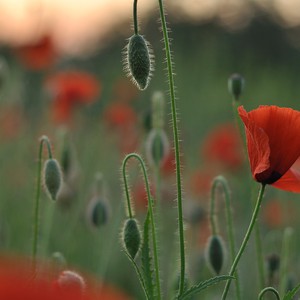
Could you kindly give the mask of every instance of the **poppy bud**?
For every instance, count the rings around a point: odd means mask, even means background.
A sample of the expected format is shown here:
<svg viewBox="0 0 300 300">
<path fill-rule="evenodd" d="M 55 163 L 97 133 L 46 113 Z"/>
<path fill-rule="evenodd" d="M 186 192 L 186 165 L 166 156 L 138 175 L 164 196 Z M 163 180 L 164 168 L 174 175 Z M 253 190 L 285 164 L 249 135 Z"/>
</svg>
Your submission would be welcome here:
<svg viewBox="0 0 300 300">
<path fill-rule="evenodd" d="M 230 76 L 228 80 L 228 89 L 230 93 L 234 96 L 235 100 L 238 100 L 244 88 L 245 82 L 244 78 L 239 74 L 235 73 Z"/>
<path fill-rule="evenodd" d="M 73 271 L 68 270 L 64 270 L 66 271 L 61 272 L 56 282 L 55 281 L 55 286 L 60 290 L 66 292 L 70 291 L 83 294 L 86 287 L 86 286 L 85 282 L 82 276 L 77 273 Z"/>
<path fill-rule="evenodd" d="M 109 208 L 107 203 L 103 199 L 96 197 L 94 197 L 90 202 L 87 209 L 87 219 L 88 223 L 94 227 L 99 227 L 106 224 L 108 220 L 109 214 Z"/>
<path fill-rule="evenodd" d="M 224 243 L 221 237 L 217 235 L 214 235 L 210 237 L 206 247 L 206 260 L 211 270 L 218 275 L 221 271 L 225 261 L 225 248 Z"/>
<path fill-rule="evenodd" d="M 56 200 L 58 192 L 59 192 L 61 186 L 62 180 L 62 176 L 60 167 L 58 162 L 54 159 L 49 159 L 45 162 L 44 169 L 44 182 L 46 189 L 52 200 Z"/>
<path fill-rule="evenodd" d="M 139 250 L 141 242 L 140 229 L 139 231 L 138 224 L 136 220 L 136 219 L 131 218 L 127 220 L 126 220 L 123 231 L 123 238 L 124 246 L 128 253 L 132 258 L 133 259 L 135 258 L 137 253 Z"/>
<path fill-rule="evenodd" d="M 170 149 L 169 143 L 168 139 L 164 130 L 160 129 L 161 130 L 152 129 L 149 134 L 146 143 L 146 156 L 148 161 L 150 165 L 154 165 L 157 166 L 161 164 L 164 161 L 168 154 Z"/>
<path fill-rule="evenodd" d="M 273 278 L 274 273 L 279 270 L 280 263 L 280 259 L 279 255 L 278 255 L 274 253 L 269 255 L 266 260 L 267 260 L 267 268 L 269 272 L 271 278 L 272 276 Z"/>
<path fill-rule="evenodd" d="M 129 38 L 129 42 L 126 48 L 125 52 L 126 56 L 124 60 L 125 62 L 125 70 L 127 71 L 127 75 L 132 78 L 133 81 L 141 91 L 142 90 L 146 89 L 149 83 L 151 77 L 151 73 L 153 70 L 153 57 L 151 49 L 150 51 L 150 46 L 148 42 L 144 38 L 144 37 L 138 34 L 135 34 Z"/>
</svg>

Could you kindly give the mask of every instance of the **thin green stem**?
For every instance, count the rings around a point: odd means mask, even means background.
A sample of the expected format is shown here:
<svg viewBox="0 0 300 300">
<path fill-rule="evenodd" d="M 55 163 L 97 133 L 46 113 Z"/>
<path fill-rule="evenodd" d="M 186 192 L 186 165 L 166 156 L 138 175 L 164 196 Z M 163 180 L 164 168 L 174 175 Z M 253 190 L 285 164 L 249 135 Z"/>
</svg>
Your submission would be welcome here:
<svg viewBox="0 0 300 300">
<path fill-rule="evenodd" d="M 123 161 L 122 166 L 122 170 L 124 186 L 126 196 L 127 204 L 128 215 L 131 220 L 133 218 L 133 214 L 131 206 L 130 196 L 128 184 L 127 180 L 126 169 L 126 163 L 128 159 L 128 157 L 126 157 Z"/>
<path fill-rule="evenodd" d="M 258 300 L 263 300 L 264 293 L 265 295 L 268 292 L 270 292 L 274 294 L 277 300 L 280 300 L 280 296 L 278 292 L 275 288 L 271 287 L 267 287 L 265 288 L 260 292 Z"/>
<path fill-rule="evenodd" d="M 227 230 L 229 238 L 230 244 L 230 253 L 232 262 L 234 261 L 235 255 L 235 245 L 233 229 L 232 215 L 231 202 L 230 192 L 227 180 L 222 176 L 217 176 L 213 181 L 211 192 L 211 200 L 210 219 L 212 230 L 213 235 L 218 235 L 218 230 L 215 215 L 215 201 L 216 197 L 215 196 L 218 185 L 222 186 L 224 192 L 224 196 L 226 207 L 226 216 Z M 238 272 L 237 273 L 237 269 L 234 274 L 235 280 L 236 290 L 236 294 L 237 298 L 235 299 L 241 300 L 241 292 L 240 288 Z"/>
<path fill-rule="evenodd" d="M 133 16 L 134 28 L 134 32 L 136 36 L 138 33 L 138 24 L 137 9 L 137 1 L 139 0 L 134 0 L 133 7 Z"/>
<path fill-rule="evenodd" d="M 152 241 L 153 253 L 154 257 L 155 273 L 156 277 L 157 295 L 157 300 L 161 300 L 161 285 L 160 283 L 159 264 L 157 247 L 156 230 L 154 219 L 153 206 L 153 200 L 151 196 L 149 182 L 147 173 L 145 165 L 143 159 L 139 155 L 135 153 L 131 153 L 126 156 L 123 162 L 123 174 L 125 173 L 126 165 L 129 159 L 133 158 L 137 160 L 141 166 L 144 178 L 147 195 L 148 201 L 148 207 L 151 221 Z M 123 176 L 125 185 L 126 193 L 127 196 L 128 194 L 128 189 L 127 178 Z M 130 202 L 129 198 L 126 203 Z"/>
<path fill-rule="evenodd" d="M 34 227 L 33 232 L 32 253 L 32 258 L 34 270 L 35 270 L 37 251 L 38 242 L 39 226 L 39 203 L 41 187 L 41 181 L 42 161 L 42 157 L 43 147 L 44 143 L 46 143 L 48 151 L 48 155 L 51 160 L 52 156 L 51 148 L 49 140 L 47 136 L 42 136 L 40 139 L 39 148 L 38 161 L 38 165 L 37 182 L 35 199 L 34 212 L 34 222 L 33 220 Z"/>
<path fill-rule="evenodd" d="M 258 272 L 260 289 L 263 289 L 265 286 L 265 276 L 264 259 L 263 255 L 262 246 L 261 236 L 259 224 L 255 224 L 255 247 L 257 259 L 256 258 Z M 247 149 L 245 133 L 243 123 L 238 113 L 238 108 L 240 104 L 238 100 L 234 97 L 233 98 L 232 103 L 234 116 L 235 118 L 236 125 L 239 131 L 243 144 L 243 146 L 245 157 L 247 157 Z M 251 201 L 253 197 L 253 206 L 255 203 L 255 196 L 252 192 L 251 197 Z M 252 178 L 251 177 L 251 182 L 253 182 Z"/>
<path fill-rule="evenodd" d="M 292 238 L 293 233 L 293 229 L 288 227 L 284 231 L 283 241 L 282 246 L 281 257 L 280 274 L 279 279 L 280 277 L 279 290 L 280 295 L 284 295 L 286 291 L 287 279 L 287 275 L 288 263 L 290 256 L 290 245 Z"/>
<path fill-rule="evenodd" d="M 246 233 L 244 239 L 236 256 L 230 270 L 229 275 L 229 276 L 233 276 L 235 272 L 236 268 L 243 253 L 249 240 L 251 234 L 258 216 L 265 189 L 266 184 L 261 184 L 261 188 L 260 189 L 255 207 L 252 216 L 251 220 Z M 225 300 L 228 293 L 231 282 L 231 280 L 228 280 L 225 286 L 221 300 Z"/>
<path fill-rule="evenodd" d="M 180 249 L 180 277 L 178 294 L 179 296 L 183 293 L 184 289 L 185 275 L 185 250 L 184 231 L 183 216 L 182 199 L 182 195 L 180 161 L 179 135 L 178 130 L 178 123 L 176 111 L 175 90 L 174 78 L 172 62 L 170 46 L 163 4 L 163 0 L 158 0 L 159 3 L 160 17 L 162 25 L 162 29 L 163 33 L 165 50 L 167 65 L 169 84 L 169 88 L 171 103 L 171 107 L 172 121 L 175 153 L 176 173 L 177 196 L 178 218 L 179 243 Z"/>
</svg>

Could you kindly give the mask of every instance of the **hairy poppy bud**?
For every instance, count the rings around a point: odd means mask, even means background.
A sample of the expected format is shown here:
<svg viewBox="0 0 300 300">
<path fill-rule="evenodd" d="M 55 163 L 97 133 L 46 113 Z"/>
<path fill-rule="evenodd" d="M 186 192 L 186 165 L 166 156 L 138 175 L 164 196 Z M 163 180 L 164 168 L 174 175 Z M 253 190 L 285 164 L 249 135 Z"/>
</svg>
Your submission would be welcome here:
<svg viewBox="0 0 300 300">
<path fill-rule="evenodd" d="M 140 229 L 139 231 L 138 224 L 136 220 L 136 219 L 131 218 L 127 220 L 126 220 L 123 231 L 123 238 L 124 246 L 127 251 L 132 258 L 133 259 L 135 258 L 137 253 L 139 250 L 141 242 Z"/>
<path fill-rule="evenodd" d="M 151 77 L 151 73 L 153 70 L 153 57 L 151 49 L 150 51 L 150 46 L 148 42 L 144 38 L 144 37 L 138 34 L 135 34 L 129 38 L 129 42 L 127 46 L 125 51 L 126 57 L 124 58 L 125 64 L 125 70 L 127 71 L 127 75 L 132 78 L 133 81 L 141 91 L 142 90 L 146 89 L 149 83 Z"/>
<path fill-rule="evenodd" d="M 60 167 L 58 162 L 54 159 L 49 159 L 45 162 L 44 169 L 44 182 L 46 189 L 52 200 L 56 200 L 58 192 L 59 192 L 61 186 L 62 180 L 62 176 Z"/>
<path fill-rule="evenodd" d="M 108 205 L 106 201 L 100 198 L 96 197 L 92 198 L 87 208 L 87 215 L 86 213 L 88 223 L 94 227 L 99 227 L 104 225 L 107 223 L 109 215 L 109 209 Z"/>
<path fill-rule="evenodd" d="M 208 264 L 212 271 L 218 275 L 221 271 L 225 261 L 225 248 L 224 243 L 221 237 L 217 235 L 212 235 L 209 239 L 206 250 L 206 260 Z"/>
<path fill-rule="evenodd" d="M 235 73 L 230 76 L 228 80 L 228 88 L 230 93 L 234 96 L 235 100 L 238 100 L 244 88 L 245 82 L 244 78 L 239 74 Z"/>
<path fill-rule="evenodd" d="M 162 163 L 167 156 L 169 152 L 170 148 L 168 139 L 164 130 L 160 130 L 152 129 L 148 136 L 146 143 L 146 153 L 147 159 L 150 165 L 155 165 L 157 166 Z"/>
</svg>

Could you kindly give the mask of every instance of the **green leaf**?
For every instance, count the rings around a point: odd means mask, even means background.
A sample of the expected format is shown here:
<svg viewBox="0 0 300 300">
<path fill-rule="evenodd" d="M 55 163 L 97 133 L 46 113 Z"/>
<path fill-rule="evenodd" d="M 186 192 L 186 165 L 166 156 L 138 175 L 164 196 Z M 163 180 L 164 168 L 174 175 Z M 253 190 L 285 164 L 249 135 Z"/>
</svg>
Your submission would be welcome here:
<svg viewBox="0 0 300 300">
<path fill-rule="evenodd" d="M 298 284 L 295 288 L 287 292 L 288 293 L 284 296 L 283 300 L 292 300 L 293 298 L 296 294 L 300 288 L 300 284 Z"/>
<path fill-rule="evenodd" d="M 220 275 L 222 276 L 217 276 L 201 282 L 198 284 L 191 287 L 187 290 L 180 296 L 179 295 L 178 300 L 182 300 L 189 299 L 193 296 L 199 293 L 203 290 L 209 287 L 222 281 L 230 280 L 235 278 L 232 276 L 224 275 Z"/>
<path fill-rule="evenodd" d="M 154 293 L 155 285 L 153 279 L 152 259 L 149 244 L 149 233 L 150 215 L 148 211 L 144 224 L 143 237 L 143 243 L 141 249 L 141 253 L 142 271 L 145 283 L 146 288 L 150 299 L 154 299 Z"/>
</svg>

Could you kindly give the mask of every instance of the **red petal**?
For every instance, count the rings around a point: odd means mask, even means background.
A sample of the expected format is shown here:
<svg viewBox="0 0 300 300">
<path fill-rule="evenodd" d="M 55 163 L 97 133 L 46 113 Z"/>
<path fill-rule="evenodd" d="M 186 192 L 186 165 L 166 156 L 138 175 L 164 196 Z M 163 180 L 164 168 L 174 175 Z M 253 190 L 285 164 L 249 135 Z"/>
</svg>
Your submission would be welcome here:
<svg viewBox="0 0 300 300">
<path fill-rule="evenodd" d="M 293 169 L 293 167 L 285 173 L 280 179 L 273 184 L 272 185 L 277 188 L 287 191 L 293 192 L 300 193 L 300 171 L 298 170 Z"/>
<path fill-rule="evenodd" d="M 267 183 L 273 183 L 287 172 L 300 155 L 300 139 L 298 138 L 300 130 L 300 112 L 287 108 L 282 108 L 275 106 L 260 106 L 259 108 L 247 113 L 243 107 L 239 107 L 239 113 L 246 127 L 246 131 L 249 159 L 253 175 L 257 181 Z"/>
</svg>

